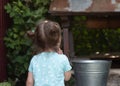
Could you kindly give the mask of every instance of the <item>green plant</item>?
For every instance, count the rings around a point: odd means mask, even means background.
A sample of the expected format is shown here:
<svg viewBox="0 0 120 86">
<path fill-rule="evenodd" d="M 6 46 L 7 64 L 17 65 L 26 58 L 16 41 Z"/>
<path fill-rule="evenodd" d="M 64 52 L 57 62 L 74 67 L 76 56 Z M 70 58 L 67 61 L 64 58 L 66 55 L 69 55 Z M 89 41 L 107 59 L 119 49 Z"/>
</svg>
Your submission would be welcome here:
<svg viewBox="0 0 120 86">
<path fill-rule="evenodd" d="M 0 86 L 10 86 L 12 85 L 8 82 L 2 82 L 1 84 L 0 82 Z"/>
<path fill-rule="evenodd" d="M 31 45 L 31 41 L 26 35 L 26 31 L 34 29 L 35 25 L 38 20 L 46 18 L 46 16 L 48 9 L 50 0 L 11 0 L 5 7 L 6 12 L 8 13 L 12 21 L 10 22 L 12 22 L 11 26 L 7 31 L 5 38 L 4 38 L 7 49 L 8 65 L 8 77 L 13 80 L 18 79 L 23 79 L 24 82 L 26 78 L 26 74 L 28 67 L 29 61 L 31 58 L 29 57 L 32 57 Z"/>
<path fill-rule="evenodd" d="M 86 18 L 85 16 L 75 16 L 73 19 L 74 23 L 73 21 L 71 28 L 73 33 L 74 39 L 74 44 L 75 42 L 74 48 L 75 46 L 75 51 L 76 55 L 80 56 L 85 55 L 95 54 L 95 52 L 105 53 L 108 52 L 120 52 L 120 28 L 111 29 L 107 28 L 99 29 L 100 28 L 96 29 L 92 29 L 86 28 L 85 24 L 86 23 L 80 22 L 83 21 L 85 22 Z"/>
</svg>

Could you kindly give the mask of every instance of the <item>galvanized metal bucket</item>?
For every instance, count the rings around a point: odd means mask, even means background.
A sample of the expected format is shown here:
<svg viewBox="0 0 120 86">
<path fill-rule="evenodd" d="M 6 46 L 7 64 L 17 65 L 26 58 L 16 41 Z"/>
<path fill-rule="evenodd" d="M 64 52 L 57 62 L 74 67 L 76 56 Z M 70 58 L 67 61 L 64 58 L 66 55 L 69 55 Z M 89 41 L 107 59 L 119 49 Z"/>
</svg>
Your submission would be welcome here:
<svg viewBox="0 0 120 86">
<path fill-rule="evenodd" d="M 76 86 L 105 86 L 107 85 L 107 81 L 109 73 L 109 68 L 110 70 L 111 64 L 112 62 L 108 60 L 74 60 L 72 61 L 73 65 L 73 68 L 75 76 L 76 84 Z"/>
</svg>

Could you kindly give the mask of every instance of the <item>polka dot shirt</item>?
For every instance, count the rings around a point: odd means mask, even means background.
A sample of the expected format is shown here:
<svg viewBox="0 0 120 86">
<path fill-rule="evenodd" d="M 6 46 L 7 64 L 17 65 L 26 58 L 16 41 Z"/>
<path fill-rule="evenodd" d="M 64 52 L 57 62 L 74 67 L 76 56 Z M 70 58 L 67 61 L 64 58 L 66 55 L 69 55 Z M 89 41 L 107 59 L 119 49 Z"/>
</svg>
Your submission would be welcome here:
<svg viewBox="0 0 120 86">
<path fill-rule="evenodd" d="M 65 86 L 64 83 L 64 73 L 67 71 L 71 70 L 71 68 L 68 58 L 63 54 L 59 54 L 55 52 L 43 52 L 34 56 L 33 57 L 31 60 L 29 67 L 29 72 L 32 72 L 33 73 L 34 81 L 34 86 Z"/>
</svg>

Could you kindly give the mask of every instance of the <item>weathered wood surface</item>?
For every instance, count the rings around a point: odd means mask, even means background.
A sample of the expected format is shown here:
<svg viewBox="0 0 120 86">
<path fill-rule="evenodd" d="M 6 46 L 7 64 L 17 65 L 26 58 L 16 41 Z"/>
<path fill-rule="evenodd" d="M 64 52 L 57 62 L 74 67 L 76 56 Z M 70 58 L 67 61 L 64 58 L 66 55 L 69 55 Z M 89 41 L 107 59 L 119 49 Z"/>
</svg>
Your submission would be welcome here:
<svg viewBox="0 0 120 86">
<path fill-rule="evenodd" d="M 51 3 L 49 10 L 49 13 L 54 16 L 71 16 L 80 15 L 84 15 L 88 17 L 86 22 L 85 23 L 87 28 L 119 28 L 120 26 L 120 0 L 52 0 Z"/>
<path fill-rule="evenodd" d="M 68 13 L 68 12 L 70 13 L 74 12 L 72 13 L 89 13 L 93 12 L 94 14 L 94 12 L 103 13 L 103 12 L 105 13 L 109 12 L 110 13 L 117 12 L 115 13 L 120 12 L 120 0 L 53 0 L 51 1 L 50 12 L 61 12 L 59 13 L 63 12 Z"/>
</svg>

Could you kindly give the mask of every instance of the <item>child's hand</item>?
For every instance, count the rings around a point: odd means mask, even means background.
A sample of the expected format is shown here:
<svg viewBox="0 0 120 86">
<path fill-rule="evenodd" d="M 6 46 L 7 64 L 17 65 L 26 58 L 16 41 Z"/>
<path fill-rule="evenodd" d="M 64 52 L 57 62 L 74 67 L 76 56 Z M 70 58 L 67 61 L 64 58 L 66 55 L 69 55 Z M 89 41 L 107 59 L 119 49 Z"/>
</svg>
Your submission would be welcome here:
<svg viewBox="0 0 120 86">
<path fill-rule="evenodd" d="M 63 51 L 59 48 L 57 52 L 59 54 L 63 54 Z"/>
</svg>

